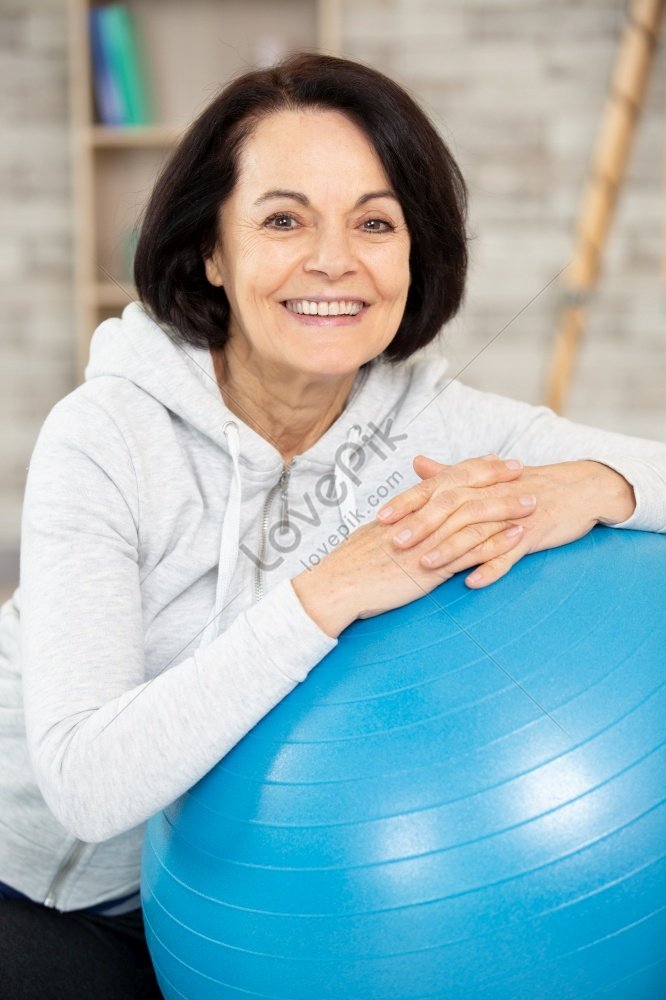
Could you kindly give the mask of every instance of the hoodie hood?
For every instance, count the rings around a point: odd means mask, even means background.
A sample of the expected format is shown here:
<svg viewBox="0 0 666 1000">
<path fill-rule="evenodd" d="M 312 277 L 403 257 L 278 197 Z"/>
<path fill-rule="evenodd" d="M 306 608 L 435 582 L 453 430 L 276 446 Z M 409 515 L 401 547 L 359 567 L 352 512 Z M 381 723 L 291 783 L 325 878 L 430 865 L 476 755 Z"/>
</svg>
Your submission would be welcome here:
<svg viewBox="0 0 666 1000">
<path fill-rule="evenodd" d="M 128 380 L 226 453 L 231 464 L 233 477 L 222 526 L 216 600 L 202 643 L 210 642 L 237 563 L 244 476 L 265 478 L 267 486 L 274 486 L 286 468 L 279 451 L 272 443 L 254 431 L 227 407 L 218 388 L 210 350 L 185 343 L 152 319 L 138 302 L 126 306 L 121 317 L 105 320 L 93 333 L 85 380 L 111 376 Z M 376 358 L 360 369 L 343 412 L 314 445 L 289 463 L 289 468 L 309 469 L 315 476 L 330 473 L 330 490 L 338 499 L 341 520 L 354 507 L 357 478 L 353 473 L 355 452 L 362 444 L 367 444 L 365 467 L 373 461 L 372 437 L 397 424 L 406 425 L 418 412 L 419 400 L 431 398 L 436 392 L 446 363 L 440 357 L 433 366 L 420 358 L 395 366 Z M 288 495 L 284 487 L 281 495 L 283 515 L 288 519 Z M 415 380 L 422 383 L 420 392 L 413 392 Z"/>
</svg>

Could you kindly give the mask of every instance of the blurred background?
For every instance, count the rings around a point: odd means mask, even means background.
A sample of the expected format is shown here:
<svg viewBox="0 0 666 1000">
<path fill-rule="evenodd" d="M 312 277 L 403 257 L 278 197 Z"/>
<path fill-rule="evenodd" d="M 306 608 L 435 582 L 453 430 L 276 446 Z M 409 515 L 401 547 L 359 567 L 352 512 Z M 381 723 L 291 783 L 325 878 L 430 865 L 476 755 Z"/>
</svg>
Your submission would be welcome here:
<svg viewBox="0 0 666 1000">
<path fill-rule="evenodd" d="M 471 269 L 465 307 L 443 333 L 438 346 L 467 384 L 536 403 L 542 400 L 567 273 L 552 281 L 571 259 L 584 184 L 630 5 L 619 0 L 243 0 L 135 0 L 113 5 L 116 24 L 78 0 L 0 0 L 0 51 L 2 138 L 0 145 L 0 280 L 2 287 L 0 329 L 0 592 L 17 582 L 22 495 L 31 451 L 42 423 L 52 406 L 81 381 L 89 335 L 101 317 L 118 314 L 131 291 L 131 251 L 135 221 L 154 175 L 175 137 L 231 73 L 250 64 L 266 63 L 294 47 L 318 47 L 367 62 L 398 80 L 423 104 L 457 158 L 470 188 Z M 591 297 L 584 338 L 563 412 L 574 420 L 645 437 L 665 438 L 666 231 L 666 27 L 653 63 L 597 286 Z M 124 70 L 134 74 L 135 102 L 115 108 L 101 87 L 106 37 L 129 11 L 133 36 L 124 38 Z M 97 31 L 97 48 L 91 55 L 90 30 Z"/>
</svg>

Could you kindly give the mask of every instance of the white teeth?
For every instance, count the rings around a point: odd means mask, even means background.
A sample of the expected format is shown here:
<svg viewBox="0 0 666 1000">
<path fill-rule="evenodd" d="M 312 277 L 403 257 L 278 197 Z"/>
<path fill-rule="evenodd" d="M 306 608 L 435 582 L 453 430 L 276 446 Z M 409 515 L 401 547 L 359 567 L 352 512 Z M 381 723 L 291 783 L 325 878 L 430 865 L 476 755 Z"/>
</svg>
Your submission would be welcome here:
<svg viewBox="0 0 666 1000">
<path fill-rule="evenodd" d="M 303 315 L 335 316 L 342 315 L 356 316 L 363 307 L 363 303 L 357 300 L 318 301 L 304 300 L 289 300 L 285 302 L 286 308 L 290 311 Z"/>
</svg>

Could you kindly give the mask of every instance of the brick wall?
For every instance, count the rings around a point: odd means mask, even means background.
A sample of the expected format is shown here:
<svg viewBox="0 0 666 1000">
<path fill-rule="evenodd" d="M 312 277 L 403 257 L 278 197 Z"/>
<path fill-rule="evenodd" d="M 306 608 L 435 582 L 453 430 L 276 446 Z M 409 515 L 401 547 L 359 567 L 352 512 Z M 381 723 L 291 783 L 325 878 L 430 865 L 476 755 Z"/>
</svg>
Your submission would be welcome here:
<svg viewBox="0 0 666 1000">
<path fill-rule="evenodd" d="M 568 261 L 582 185 L 623 24 L 625 5 L 617 0 L 505 0 L 347 0 L 343 4 L 343 36 L 347 55 L 372 63 L 396 78 L 424 103 L 458 158 L 470 188 L 471 271 L 466 306 L 442 337 L 442 347 L 470 384 L 534 402 L 539 401 L 561 288 L 555 283 L 511 321 Z M 29 455 L 40 426 L 52 405 L 74 387 L 71 199 L 67 120 L 66 8 L 63 0 L 3 0 L 0 22 L 0 71 L 2 78 L 0 165 L 0 281 L 4 306 L 0 313 L 0 416 L 4 429 L 0 451 L 0 586 L 18 545 L 22 493 Z M 664 438 L 666 287 L 659 277 L 665 250 L 666 36 L 651 76 L 649 91 L 607 252 L 604 275 L 594 299 L 568 415 L 577 420 L 650 437 Z"/>
<path fill-rule="evenodd" d="M 52 405 L 74 386 L 71 274 L 72 270 L 71 201 L 67 119 L 66 7 L 63 0 L 3 0 L 0 16 L 0 76 L 2 80 L 0 162 L 0 296 L 0 418 L 3 429 L 0 447 L 0 585 L 12 575 L 13 553 L 18 546 L 21 502 L 29 456 L 41 423 Z"/>
</svg>

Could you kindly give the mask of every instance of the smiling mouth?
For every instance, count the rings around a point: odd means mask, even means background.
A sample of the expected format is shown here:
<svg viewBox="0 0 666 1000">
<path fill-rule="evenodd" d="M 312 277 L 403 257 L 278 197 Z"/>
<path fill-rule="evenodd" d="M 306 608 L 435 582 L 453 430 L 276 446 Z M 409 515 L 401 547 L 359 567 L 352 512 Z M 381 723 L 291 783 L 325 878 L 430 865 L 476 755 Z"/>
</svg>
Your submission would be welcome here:
<svg viewBox="0 0 666 1000">
<path fill-rule="evenodd" d="M 299 299 L 297 300 L 287 300 L 282 303 L 288 311 L 301 315 L 322 316 L 355 316 L 368 304 L 361 300 L 341 300 L 328 301 Z"/>
</svg>

